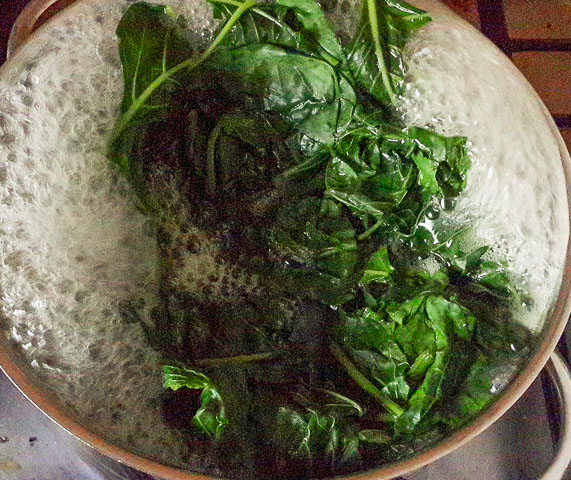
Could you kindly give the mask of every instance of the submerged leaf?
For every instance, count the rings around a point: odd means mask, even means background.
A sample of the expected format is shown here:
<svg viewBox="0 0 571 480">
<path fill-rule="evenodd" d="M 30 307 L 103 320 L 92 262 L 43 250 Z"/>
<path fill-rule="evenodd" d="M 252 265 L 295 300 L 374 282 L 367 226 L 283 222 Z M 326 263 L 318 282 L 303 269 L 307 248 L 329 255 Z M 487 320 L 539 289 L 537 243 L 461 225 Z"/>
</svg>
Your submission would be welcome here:
<svg viewBox="0 0 571 480">
<path fill-rule="evenodd" d="M 226 415 L 224 404 L 220 395 L 216 389 L 209 386 L 204 389 L 200 398 L 201 406 L 193 417 L 192 424 L 211 438 L 216 440 L 220 439 L 228 422 Z"/>
<path fill-rule="evenodd" d="M 436 353 L 434 361 L 428 370 L 420 387 L 414 392 L 409 401 L 409 407 L 397 420 L 395 424 L 395 431 L 399 434 L 410 434 L 430 410 L 434 403 L 441 398 L 442 392 L 441 386 L 445 376 L 448 360 L 448 356 L 446 352 L 440 351 Z"/>
<path fill-rule="evenodd" d="M 164 383 L 163 387 L 171 389 L 175 391 L 180 388 L 199 389 L 203 389 L 210 385 L 210 380 L 203 374 L 190 369 L 164 365 L 163 368 Z"/>
<path fill-rule="evenodd" d="M 218 439 L 222 436 L 224 429 L 228 422 L 223 401 L 219 393 L 211 383 L 209 378 L 203 374 L 187 368 L 182 368 L 164 365 L 163 367 L 164 381 L 164 387 L 175 391 L 181 388 L 185 388 L 202 390 L 200 401 L 201 405 L 194 415 L 191 423 L 198 429 L 213 439 Z"/>
</svg>

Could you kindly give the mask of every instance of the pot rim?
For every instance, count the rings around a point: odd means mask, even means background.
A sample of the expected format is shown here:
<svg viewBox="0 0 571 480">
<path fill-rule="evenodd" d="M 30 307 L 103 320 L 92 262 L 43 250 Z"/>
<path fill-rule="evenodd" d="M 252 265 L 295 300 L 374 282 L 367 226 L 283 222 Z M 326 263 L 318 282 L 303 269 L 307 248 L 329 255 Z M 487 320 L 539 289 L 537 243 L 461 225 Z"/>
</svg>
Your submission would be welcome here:
<svg viewBox="0 0 571 480">
<path fill-rule="evenodd" d="M 568 240 L 563 273 L 557 299 L 546 319 L 546 328 L 542 328 L 540 340 L 527 364 L 492 404 L 465 426 L 431 446 L 400 461 L 378 466 L 366 471 L 334 478 L 361 480 L 388 480 L 414 471 L 452 452 L 477 436 L 503 415 L 524 393 L 544 367 L 564 330 L 571 313 L 571 244 Z M 166 480 L 212 480 L 217 478 L 166 465 L 130 452 L 105 440 L 76 421 L 52 400 L 47 393 L 31 383 L 13 355 L 0 340 L 0 368 L 21 393 L 49 418 L 82 442 L 118 462 L 158 478 Z M 59 0 L 31 0 L 16 21 L 9 40 L 9 57 L 5 63 L 9 64 L 33 31 L 33 26 L 44 11 Z M 558 146 L 567 187 L 568 222 L 571 226 L 571 158 L 559 131 L 546 107 L 538 98 L 542 107 L 543 115 Z M 524 85 L 538 95 L 516 67 L 509 61 L 512 72 L 525 80 Z M 73 4 L 64 9 L 73 8 Z"/>
</svg>

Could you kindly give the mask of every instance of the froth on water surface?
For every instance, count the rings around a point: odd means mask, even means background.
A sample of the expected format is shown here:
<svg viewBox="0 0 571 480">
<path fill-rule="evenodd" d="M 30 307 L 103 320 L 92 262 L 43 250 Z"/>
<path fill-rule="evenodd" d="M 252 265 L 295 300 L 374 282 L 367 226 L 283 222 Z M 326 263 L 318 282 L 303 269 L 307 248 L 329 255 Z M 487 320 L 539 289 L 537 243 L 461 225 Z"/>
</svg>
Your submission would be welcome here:
<svg viewBox="0 0 571 480">
<path fill-rule="evenodd" d="M 176 432 L 163 424 L 160 407 L 161 383 L 158 355 L 146 344 L 141 327 L 122 315 L 122 306 L 135 303 L 143 314 L 155 305 L 157 254 L 154 234 L 146 218 L 136 210 L 127 185 L 115 174 L 105 158 L 106 142 L 116 116 L 123 89 L 114 30 L 128 1 L 81 1 L 43 29 L 0 73 L 0 280 L 3 335 L 13 340 L 44 386 L 70 408 L 78 419 L 108 440 L 137 453 L 174 464 L 188 465 L 186 445 Z M 536 299 L 534 311 L 523 309 L 528 326 L 539 328 L 559 283 L 568 233 L 564 182 L 557 145 L 543 117 L 542 106 L 503 57 L 470 28 L 439 16 L 414 39 L 408 50 L 411 82 L 399 108 L 405 123 L 432 127 L 441 133 L 468 135 L 473 164 L 468 186 L 450 220 L 474 225 L 473 244 L 493 244 L 491 255 L 509 260 L 514 273 Z M 209 41 L 214 25 L 207 2 L 172 0 L 173 9 L 186 15 L 199 43 Z M 357 9 L 355 3 L 343 1 L 332 14 L 347 20 Z M 195 258 L 189 258 L 189 270 L 202 271 Z"/>
<path fill-rule="evenodd" d="M 159 357 L 147 344 L 140 325 L 121 315 L 124 304 L 136 304 L 143 317 L 155 304 L 157 258 L 155 236 L 146 217 L 139 212 L 125 182 L 110 167 L 105 157 L 106 142 L 117 113 L 123 87 L 114 29 L 129 2 L 78 1 L 69 11 L 43 28 L 16 57 L 3 68 L 0 83 L 0 246 L 2 258 L 0 277 L 2 314 L 7 320 L 3 334 L 13 340 L 43 386 L 52 391 L 81 421 L 109 440 L 134 452 L 175 464 L 188 465 L 186 446 L 174 430 L 163 424 L 160 401 L 162 385 Z M 172 1 L 173 8 L 185 14 L 200 43 L 207 43 L 214 23 L 208 21 L 209 9 L 205 2 Z"/>
<path fill-rule="evenodd" d="M 512 276 L 534 299 L 533 309 L 526 305 L 518 313 L 519 320 L 535 332 L 539 330 L 556 295 L 562 273 L 569 232 L 565 183 L 557 140 L 545 119 L 547 111 L 524 78 L 499 50 L 483 42 L 481 35 L 473 28 L 457 21 L 451 16 L 438 17 L 438 21 L 428 25 L 408 45 L 408 61 L 411 79 L 399 109 L 406 124 L 428 127 L 447 135 L 467 136 L 472 166 L 469 172 L 467 188 L 459 198 L 456 207 L 446 220 L 471 227 L 470 246 L 491 245 L 488 255 L 491 259 L 509 262 Z"/>
</svg>

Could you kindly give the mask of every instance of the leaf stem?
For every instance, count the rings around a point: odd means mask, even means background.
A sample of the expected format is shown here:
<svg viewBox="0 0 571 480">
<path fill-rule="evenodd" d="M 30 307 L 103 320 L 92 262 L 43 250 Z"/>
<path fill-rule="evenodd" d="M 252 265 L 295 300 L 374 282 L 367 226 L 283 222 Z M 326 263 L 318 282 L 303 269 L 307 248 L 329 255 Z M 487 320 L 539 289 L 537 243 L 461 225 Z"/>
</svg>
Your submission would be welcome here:
<svg viewBox="0 0 571 480">
<path fill-rule="evenodd" d="M 376 4 L 376 0 L 367 0 L 368 13 L 371 30 L 378 66 L 381 72 L 382 79 L 390 100 L 393 105 L 395 104 L 395 95 L 388 73 L 379 36 L 379 29 Z"/>
<path fill-rule="evenodd" d="M 274 17 L 268 14 L 262 10 L 258 8 L 252 8 L 252 11 L 272 21 L 277 23 L 280 27 L 284 24 Z M 239 7 L 244 3 L 237 0 L 210 0 L 214 3 L 218 3 L 227 5 L 231 5 L 237 7 Z"/>
<path fill-rule="evenodd" d="M 187 68 L 191 70 L 199 66 L 209 57 L 246 10 L 251 8 L 257 4 L 254 0 L 248 0 L 240 4 L 213 41 L 205 51 L 196 59 L 190 58 L 176 65 L 170 69 L 164 72 L 151 83 L 147 87 L 120 118 L 113 135 L 112 142 L 116 140 L 155 90 L 171 77 L 180 71 Z"/>
<path fill-rule="evenodd" d="M 351 378 L 364 390 L 371 395 L 385 407 L 390 413 L 396 417 L 398 417 L 404 413 L 404 410 L 397 404 L 385 395 L 366 378 L 355 366 L 344 353 L 340 347 L 334 343 L 330 343 L 330 350 L 335 357 L 343 366 Z"/>
<path fill-rule="evenodd" d="M 215 367 L 225 365 L 238 364 L 242 364 L 254 362 L 259 362 L 273 359 L 279 356 L 281 352 L 264 352 L 266 353 L 261 353 L 228 357 L 211 358 L 196 360 L 198 361 L 193 362 L 193 366 L 202 367 Z"/>
<path fill-rule="evenodd" d="M 371 227 L 357 237 L 357 240 L 361 241 L 366 239 L 373 233 L 384 223 L 383 220 L 379 220 Z"/>
</svg>

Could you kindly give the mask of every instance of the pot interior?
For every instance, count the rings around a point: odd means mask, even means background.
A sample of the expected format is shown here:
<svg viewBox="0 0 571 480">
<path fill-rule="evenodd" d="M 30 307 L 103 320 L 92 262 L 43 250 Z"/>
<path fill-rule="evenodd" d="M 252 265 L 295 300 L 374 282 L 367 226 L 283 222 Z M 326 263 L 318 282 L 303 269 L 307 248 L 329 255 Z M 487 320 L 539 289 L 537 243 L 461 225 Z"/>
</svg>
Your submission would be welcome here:
<svg viewBox="0 0 571 480">
<path fill-rule="evenodd" d="M 178 432 L 165 423 L 161 409 L 162 385 L 159 355 L 147 343 L 140 325 L 126 320 L 124 306 L 136 304 L 141 316 L 149 315 L 157 300 L 158 262 L 155 236 L 149 221 L 134 205 L 132 193 L 105 159 L 106 144 L 118 112 L 123 86 L 114 30 L 129 1 L 80 0 L 42 27 L 0 71 L 0 222 L 2 226 L 0 278 L 1 297 L 0 340 L 2 366 L 28 396 L 66 428 L 111 455 L 152 472 L 178 475 L 158 464 L 208 473 L 217 473 L 202 457 L 193 455 Z M 534 91 L 505 56 L 479 33 L 435 1 L 417 2 L 432 14 L 434 21 L 411 40 L 407 52 L 411 81 L 398 110 L 405 124 L 432 128 L 442 134 L 468 136 L 472 166 L 467 187 L 447 221 L 473 226 L 472 246 L 491 244 L 490 259 L 509 259 L 512 275 L 525 285 L 533 302 L 524 302 L 516 315 L 535 334 L 527 365 L 514 378 L 506 371 L 504 393 L 478 420 L 425 453 L 377 472 L 381 477 L 417 467 L 455 447 L 483 429 L 511 405 L 540 370 L 561 333 L 569 312 L 569 270 L 568 266 L 569 210 L 566 189 L 569 157 L 553 123 Z M 211 40 L 215 21 L 206 2 L 171 0 L 172 9 L 185 15 L 199 46 Z M 358 6 L 344 0 L 333 14 L 340 29 L 351 30 L 358 19 Z M 195 260 L 195 271 L 207 278 L 216 267 L 207 258 Z"/>
</svg>

